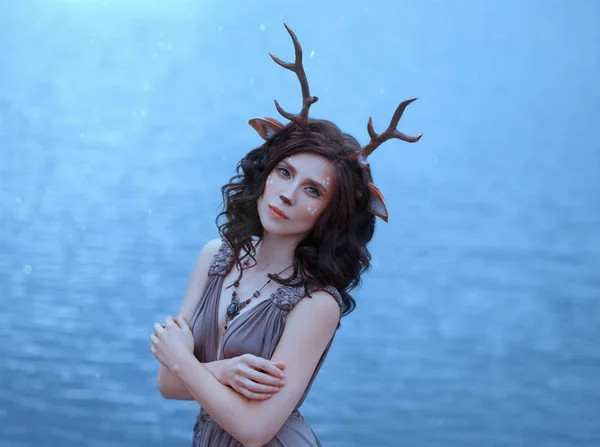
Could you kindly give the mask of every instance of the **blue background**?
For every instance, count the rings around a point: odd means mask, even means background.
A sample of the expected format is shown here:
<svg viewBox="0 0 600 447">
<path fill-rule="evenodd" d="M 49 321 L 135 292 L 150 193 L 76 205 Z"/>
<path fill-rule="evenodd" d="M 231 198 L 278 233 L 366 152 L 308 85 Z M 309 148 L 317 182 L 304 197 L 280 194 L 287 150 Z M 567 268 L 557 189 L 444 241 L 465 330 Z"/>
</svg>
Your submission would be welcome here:
<svg viewBox="0 0 600 447">
<path fill-rule="evenodd" d="M 232 175 L 236 161 L 261 142 L 246 121 L 253 116 L 276 115 L 273 98 L 290 111 L 300 110 L 300 90 L 296 76 L 272 63 L 268 52 L 293 61 L 293 46 L 282 22 L 290 24 L 302 42 L 311 92 L 320 97 L 311 116 L 330 119 L 366 144 L 366 122 L 373 115 L 376 130 L 383 131 L 399 101 L 416 96 L 398 127 L 407 134 L 425 134 L 419 143 L 388 142 L 370 157 L 374 176 L 389 205 L 390 224 L 379 223 L 372 245 L 373 267 L 355 295 L 359 308 L 347 319 L 302 411 L 326 446 L 600 446 L 600 152 L 596 128 L 600 111 L 600 3 L 593 1 L 383 1 L 373 2 L 185 1 L 1 0 L 0 5 L 0 446 L 11 447 L 42 445 L 79 446 L 188 446 L 197 404 L 162 400 L 155 386 L 156 361 L 147 348 L 152 323 L 177 310 L 200 246 L 217 235 L 214 220 L 220 204 L 220 187 Z"/>
</svg>

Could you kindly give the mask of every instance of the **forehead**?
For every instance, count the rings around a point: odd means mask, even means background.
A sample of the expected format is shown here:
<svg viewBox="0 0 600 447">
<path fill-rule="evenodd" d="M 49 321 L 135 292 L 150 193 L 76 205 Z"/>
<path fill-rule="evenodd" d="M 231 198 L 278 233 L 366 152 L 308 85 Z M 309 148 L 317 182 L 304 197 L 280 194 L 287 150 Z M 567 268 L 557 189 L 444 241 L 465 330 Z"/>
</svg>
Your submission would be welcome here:
<svg viewBox="0 0 600 447">
<path fill-rule="evenodd" d="M 305 152 L 301 152 L 293 155 L 281 161 L 291 164 L 297 171 L 298 175 L 319 179 L 333 176 L 334 172 L 332 164 L 324 157 L 315 153 Z"/>
</svg>

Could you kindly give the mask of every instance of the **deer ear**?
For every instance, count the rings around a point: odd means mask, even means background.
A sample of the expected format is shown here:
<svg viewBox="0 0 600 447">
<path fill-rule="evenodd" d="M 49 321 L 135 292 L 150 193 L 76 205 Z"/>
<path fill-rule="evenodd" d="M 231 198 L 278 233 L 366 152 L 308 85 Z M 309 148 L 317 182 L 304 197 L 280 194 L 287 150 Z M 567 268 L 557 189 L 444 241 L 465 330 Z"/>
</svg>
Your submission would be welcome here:
<svg viewBox="0 0 600 447">
<path fill-rule="evenodd" d="M 376 216 L 380 218 L 387 223 L 388 221 L 388 213 L 386 204 L 382 194 L 378 188 L 372 183 L 369 183 L 369 188 L 371 196 L 370 201 L 369 212 Z"/>
<path fill-rule="evenodd" d="M 262 138 L 266 141 L 273 137 L 276 133 L 284 127 L 282 123 L 277 120 L 277 119 L 269 117 L 259 117 L 248 120 L 248 122 L 257 132 Z"/>
</svg>

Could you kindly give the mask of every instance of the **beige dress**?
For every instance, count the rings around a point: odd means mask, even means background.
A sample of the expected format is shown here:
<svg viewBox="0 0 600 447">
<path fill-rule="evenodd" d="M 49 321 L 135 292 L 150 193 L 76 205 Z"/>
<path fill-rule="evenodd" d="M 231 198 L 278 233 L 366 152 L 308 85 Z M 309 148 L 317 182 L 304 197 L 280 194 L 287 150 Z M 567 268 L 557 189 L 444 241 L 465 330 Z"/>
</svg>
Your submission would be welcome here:
<svg viewBox="0 0 600 447">
<path fill-rule="evenodd" d="M 201 297 L 192 317 L 191 324 L 195 342 L 194 354 L 200 362 L 205 363 L 238 356 L 247 353 L 270 360 L 284 329 L 286 317 L 289 311 L 302 299 L 308 295 L 304 287 L 281 286 L 267 299 L 241 314 L 230 323 L 223 335 L 220 355 L 218 355 L 218 305 L 224 279 L 234 265 L 234 254 L 229 245 L 223 242 L 209 269 L 207 282 Z M 333 336 L 318 364 L 306 389 L 292 413 L 277 434 L 266 446 L 273 447 L 279 446 L 286 447 L 321 446 L 319 440 L 298 410 L 304 401 L 333 341 Z M 202 408 L 197 417 L 193 432 L 193 447 L 238 447 L 242 445 L 215 422 Z M 331 294 L 341 306 L 341 296 L 334 287 L 323 287 L 310 290 L 310 294 L 319 290 L 324 290 Z"/>
</svg>

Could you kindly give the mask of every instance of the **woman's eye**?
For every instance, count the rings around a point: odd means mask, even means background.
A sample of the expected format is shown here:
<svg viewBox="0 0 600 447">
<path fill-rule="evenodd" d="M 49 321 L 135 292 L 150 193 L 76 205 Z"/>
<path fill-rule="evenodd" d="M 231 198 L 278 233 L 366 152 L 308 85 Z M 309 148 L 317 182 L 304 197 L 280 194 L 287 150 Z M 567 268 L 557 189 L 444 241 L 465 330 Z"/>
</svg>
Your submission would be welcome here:
<svg viewBox="0 0 600 447">
<path fill-rule="evenodd" d="M 311 186 L 306 189 L 310 192 L 308 193 L 316 197 L 320 197 L 321 195 L 320 191 L 316 188 Z"/>
<path fill-rule="evenodd" d="M 290 173 L 288 169 L 281 167 L 279 167 L 277 168 L 280 174 L 287 178 L 290 178 Z"/>
</svg>

